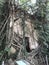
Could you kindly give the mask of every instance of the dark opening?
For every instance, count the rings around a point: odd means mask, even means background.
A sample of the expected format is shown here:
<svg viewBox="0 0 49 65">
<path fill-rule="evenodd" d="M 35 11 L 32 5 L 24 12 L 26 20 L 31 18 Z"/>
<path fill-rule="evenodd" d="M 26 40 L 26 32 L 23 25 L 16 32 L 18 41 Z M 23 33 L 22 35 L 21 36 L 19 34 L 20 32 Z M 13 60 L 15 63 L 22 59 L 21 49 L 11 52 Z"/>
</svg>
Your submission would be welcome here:
<svg viewBox="0 0 49 65">
<path fill-rule="evenodd" d="M 31 52 L 29 45 L 29 37 L 25 37 L 26 49 L 26 50 L 28 53 Z"/>
</svg>

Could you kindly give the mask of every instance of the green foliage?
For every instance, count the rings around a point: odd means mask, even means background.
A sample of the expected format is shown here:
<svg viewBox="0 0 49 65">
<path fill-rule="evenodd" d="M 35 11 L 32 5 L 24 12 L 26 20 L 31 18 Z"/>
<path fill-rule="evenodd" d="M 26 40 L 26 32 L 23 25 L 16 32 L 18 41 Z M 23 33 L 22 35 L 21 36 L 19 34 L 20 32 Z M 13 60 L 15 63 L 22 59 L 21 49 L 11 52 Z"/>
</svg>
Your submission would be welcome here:
<svg viewBox="0 0 49 65">
<path fill-rule="evenodd" d="M 29 0 L 20 0 L 20 4 L 23 4 L 27 2 Z"/>
<path fill-rule="evenodd" d="M 7 12 L 8 9 L 6 5 L 8 4 L 5 2 L 7 0 L 0 0 L 0 24 L 1 28 L 0 26 L 0 32 L 3 26 L 5 21 L 4 22 L 5 17 L 8 13 Z M 8 48 L 5 48 L 5 41 L 6 37 L 3 38 L 5 38 L 3 42 L 0 42 L 0 46 L 1 47 L 0 50 L 0 64 L 4 58 L 4 54 L 7 54 L 5 53 L 9 51 Z M 0 36 L 0 41 L 2 40 L 2 35 L 3 33 L 3 36 L 6 31 L 6 27 Z"/>
<path fill-rule="evenodd" d="M 47 8 L 46 7 L 48 7 L 48 6 L 46 6 L 46 4 L 44 6 L 42 5 L 41 6 L 39 5 L 40 6 L 40 10 L 38 11 L 39 13 L 42 18 L 41 18 L 41 21 L 37 20 L 35 22 L 34 24 L 35 24 L 35 29 L 38 30 L 38 33 L 39 35 L 38 35 L 38 38 L 41 45 L 42 45 L 41 50 L 44 55 L 48 55 L 49 56 L 49 51 L 48 50 L 49 50 L 49 21 L 48 20 L 49 17 L 47 18 L 47 15 L 49 15 L 49 13 L 46 12 L 46 10 Z M 43 18 L 43 17 L 45 17 Z M 45 7 L 44 6 L 45 6 Z M 46 21 L 46 22 L 45 22 Z M 42 48 L 43 47 L 43 48 Z"/>
<path fill-rule="evenodd" d="M 11 48 L 5 48 L 5 49 L 0 51 L 0 61 L 4 59 L 5 60 L 4 54 L 6 56 L 8 55 L 5 53 L 8 53 L 10 49 Z"/>
</svg>

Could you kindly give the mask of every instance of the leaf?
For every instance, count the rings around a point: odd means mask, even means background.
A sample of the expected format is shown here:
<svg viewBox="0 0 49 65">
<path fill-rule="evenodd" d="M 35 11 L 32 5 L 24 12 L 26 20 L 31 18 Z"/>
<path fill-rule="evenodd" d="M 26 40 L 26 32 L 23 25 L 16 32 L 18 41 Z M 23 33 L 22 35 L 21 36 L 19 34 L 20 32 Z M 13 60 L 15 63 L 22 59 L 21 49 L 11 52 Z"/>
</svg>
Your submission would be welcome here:
<svg viewBox="0 0 49 65">
<path fill-rule="evenodd" d="M 10 48 L 5 48 L 5 51 L 9 52 L 10 50 Z"/>
</svg>

